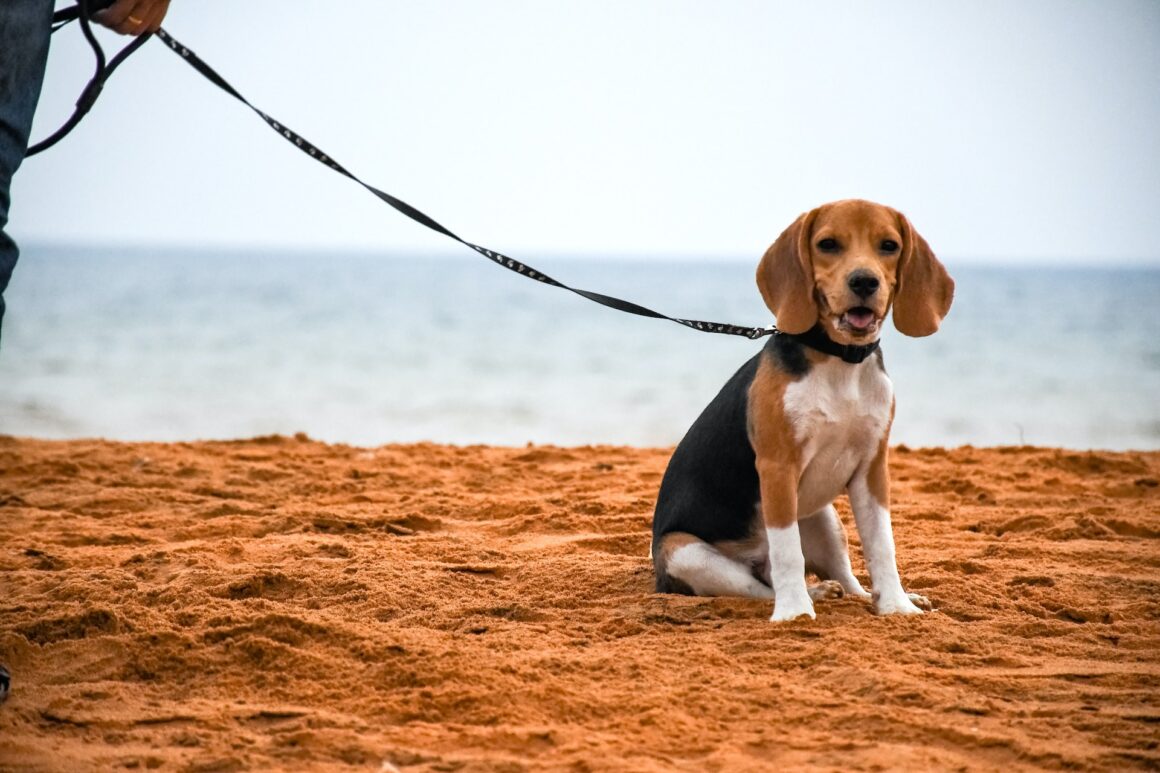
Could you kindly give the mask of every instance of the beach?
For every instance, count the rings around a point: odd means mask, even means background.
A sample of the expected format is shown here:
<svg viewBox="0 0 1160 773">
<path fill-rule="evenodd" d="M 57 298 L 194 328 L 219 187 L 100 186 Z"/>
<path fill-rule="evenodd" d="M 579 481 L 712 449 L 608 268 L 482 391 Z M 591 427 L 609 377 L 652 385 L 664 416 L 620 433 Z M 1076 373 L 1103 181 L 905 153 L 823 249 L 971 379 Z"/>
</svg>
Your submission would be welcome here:
<svg viewBox="0 0 1160 773">
<path fill-rule="evenodd" d="M 1156 246 L 1160 156 L 1160 2 L 965 4 L 444 3 L 230 4 L 228 17 L 169 0 L 133 0 L 54 13 L 1 9 L 0 151 L 0 773 L 332 771 L 444 773 L 1160 770 L 1160 253 Z M 650 548 L 658 491 L 675 448 L 696 448 L 676 477 L 718 471 L 680 493 L 681 529 L 743 556 L 756 575 L 698 572 L 716 559 L 697 547 L 664 554 L 676 589 L 778 591 L 779 623 L 767 600 L 658 594 Z M 858 582 L 834 568 L 832 528 L 805 521 L 839 487 L 852 486 L 878 586 L 873 589 L 848 500 L 836 501 Z M 765 505 L 767 546 L 721 521 Z M 838 575 L 807 608 L 798 559 Z M 101 46 L 133 56 L 78 128 L 111 71 Z M 35 146 L 64 124 L 71 136 L 41 156 Z"/>
<path fill-rule="evenodd" d="M 1160 452 L 1076 451 L 1042 447 L 893 448 L 891 455 L 894 530 L 904 585 L 930 598 L 936 610 L 915 618 L 878 618 L 858 599 L 822 601 L 815 619 L 772 625 L 767 602 L 655 595 L 648 551 L 652 507 L 671 447 L 390 445 L 366 447 L 318 442 L 300 434 L 227 442 L 145 443 L 0 437 L 0 657 L 13 673 L 12 695 L 0 708 L 0 769 L 7 771 L 166 770 L 185 771 L 318 770 L 432 771 L 613 770 L 1154 769 L 1160 765 Z M 856 574 L 867 578 L 849 512 L 842 500 Z"/>
</svg>

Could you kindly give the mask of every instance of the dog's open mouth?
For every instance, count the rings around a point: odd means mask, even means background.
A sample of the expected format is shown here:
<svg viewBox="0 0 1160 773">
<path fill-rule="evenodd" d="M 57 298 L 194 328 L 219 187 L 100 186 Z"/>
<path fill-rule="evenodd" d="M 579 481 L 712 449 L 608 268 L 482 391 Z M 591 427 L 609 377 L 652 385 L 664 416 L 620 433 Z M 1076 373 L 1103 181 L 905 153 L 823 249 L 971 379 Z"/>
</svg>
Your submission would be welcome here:
<svg viewBox="0 0 1160 773">
<path fill-rule="evenodd" d="M 855 307 L 850 309 L 842 315 L 841 322 L 855 333 L 867 333 L 874 329 L 877 321 L 874 312 L 870 309 L 866 307 Z"/>
</svg>

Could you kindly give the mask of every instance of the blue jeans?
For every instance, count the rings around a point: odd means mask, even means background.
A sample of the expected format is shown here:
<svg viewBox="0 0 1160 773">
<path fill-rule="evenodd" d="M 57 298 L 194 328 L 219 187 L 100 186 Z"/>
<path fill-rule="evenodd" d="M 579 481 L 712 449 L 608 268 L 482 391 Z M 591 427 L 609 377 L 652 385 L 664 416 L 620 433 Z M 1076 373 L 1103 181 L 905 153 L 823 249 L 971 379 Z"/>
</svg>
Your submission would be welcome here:
<svg viewBox="0 0 1160 773">
<path fill-rule="evenodd" d="M 24 157 L 29 141 L 29 133 L 42 85 L 50 38 L 53 0 L 0 0 L 0 323 L 2 323 L 5 307 L 3 292 L 7 287 L 19 254 L 15 243 L 4 230 L 8 220 L 11 180 Z"/>
</svg>

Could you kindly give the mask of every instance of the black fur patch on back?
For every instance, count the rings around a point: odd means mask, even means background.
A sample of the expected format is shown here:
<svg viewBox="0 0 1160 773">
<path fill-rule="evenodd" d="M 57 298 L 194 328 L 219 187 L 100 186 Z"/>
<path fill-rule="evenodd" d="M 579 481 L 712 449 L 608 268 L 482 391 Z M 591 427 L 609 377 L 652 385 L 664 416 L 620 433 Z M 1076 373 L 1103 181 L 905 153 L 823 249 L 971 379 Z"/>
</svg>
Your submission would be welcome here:
<svg viewBox="0 0 1160 773">
<path fill-rule="evenodd" d="M 787 336 L 775 335 L 768 340 L 762 350 L 745 363 L 722 388 L 693 424 L 675 450 L 662 480 L 653 519 L 653 550 L 657 592 L 692 593 L 691 587 L 667 575 L 663 561 L 657 561 L 663 535 L 673 532 L 687 532 L 711 544 L 726 540 L 745 539 L 751 532 L 760 496 L 755 454 L 749 439 L 748 395 L 762 360 L 795 378 L 803 377 L 811 368 L 803 345 Z"/>
<path fill-rule="evenodd" d="M 660 550 L 660 539 L 667 533 L 680 531 L 687 532 L 711 544 L 722 540 L 741 539 L 748 534 L 752 514 L 759 497 L 755 458 L 747 433 L 748 391 L 762 357 L 769 356 L 762 352 L 754 356 L 739 369 L 701 413 L 676 448 L 663 477 L 654 513 L 653 532 L 654 562 Z"/>
</svg>

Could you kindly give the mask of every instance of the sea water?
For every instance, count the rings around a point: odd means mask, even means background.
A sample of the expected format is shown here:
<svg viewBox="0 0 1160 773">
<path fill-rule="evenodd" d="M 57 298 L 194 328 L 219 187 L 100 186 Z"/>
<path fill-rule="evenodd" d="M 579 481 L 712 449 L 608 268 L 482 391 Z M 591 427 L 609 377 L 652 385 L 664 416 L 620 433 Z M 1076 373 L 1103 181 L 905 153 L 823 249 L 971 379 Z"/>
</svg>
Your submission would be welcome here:
<svg viewBox="0 0 1160 773">
<path fill-rule="evenodd" d="M 303 432 L 317 439 L 361 445 L 424 440 L 451 443 L 673 445 L 737 367 L 756 352 L 763 342 L 692 331 L 672 323 L 623 314 L 505 271 L 474 255 L 404 255 L 65 248 L 27 245 L 6 297 L 9 306 L 0 343 L 0 433 L 47 438 L 97 437 L 168 441 Z M 882 346 L 899 402 L 892 440 L 914 446 L 1038 444 L 1076 448 L 1160 448 L 1160 269 L 982 268 L 948 262 L 957 283 L 956 301 L 939 334 L 911 340 L 888 328 Z M 754 286 L 754 261 L 526 257 L 536 268 L 577 287 L 616 295 L 674 315 L 750 326 L 772 322 Z"/>
</svg>

